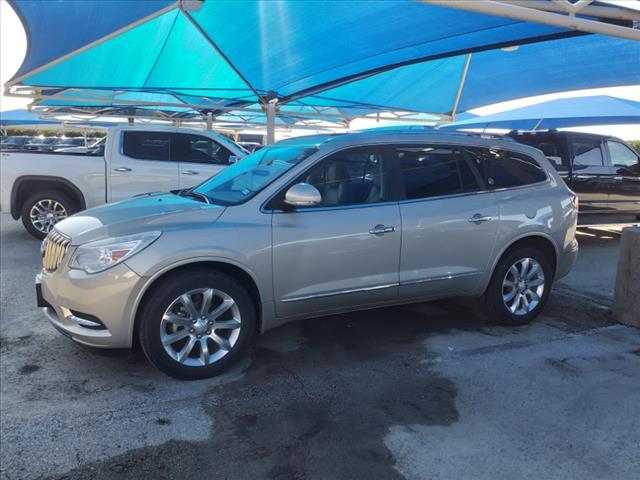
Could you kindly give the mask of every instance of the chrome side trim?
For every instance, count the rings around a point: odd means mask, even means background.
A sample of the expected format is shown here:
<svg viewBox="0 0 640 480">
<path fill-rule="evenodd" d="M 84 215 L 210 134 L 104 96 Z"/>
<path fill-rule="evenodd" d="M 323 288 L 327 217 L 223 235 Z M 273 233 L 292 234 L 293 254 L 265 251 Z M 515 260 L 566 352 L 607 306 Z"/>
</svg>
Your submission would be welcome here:
<svg viewBox="0 0 640 480">
<path fill-rule="evenodd" d="M 289 298 L 280 300 L 282 303 L 286 303 L 306 300 L 326 297 L 346 294 L 363 292 L 367 291 L 371 291 L 399 286 L 399 283 L 392 283 L 388 284 L 380 285 L 369 287 L 359 288 L 343 290 L 338 290 L 325 292 L 317 294 Z"/>
<path fill-rule="evenodd" d="M 360 208 L 368 208 L 389 205 L 398 205 L 398 200 L 391 200 L 389 201 L 379 202 L 363 203 L 337 206 L 315 207 L 304 207 L 295 209 L 295 213 L 317 212 L 322 211 L 344 210 Z M 287 214 L 292 213 L 279 209 L 269 210 L 265 209 L 261 209 L 261 213 L 274 214 Z"/>
<path fill-rule="evenodd" d="M 406 281 L 400 282 L 400 286 L 404 286 L 424 283 L 443 280 L 447 280 L 464 277 L 481 275 L 483 272 L 478 271 L 474 272 L 468 272 L 451 275 L 444 275 L 436 277 L 425 278 Z"/>
</svg>

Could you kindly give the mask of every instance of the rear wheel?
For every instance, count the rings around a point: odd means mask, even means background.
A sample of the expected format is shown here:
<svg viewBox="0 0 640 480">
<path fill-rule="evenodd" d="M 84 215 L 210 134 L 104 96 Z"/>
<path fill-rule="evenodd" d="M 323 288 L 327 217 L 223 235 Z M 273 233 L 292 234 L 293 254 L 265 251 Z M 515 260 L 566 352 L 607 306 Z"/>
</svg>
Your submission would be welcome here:
<svg viewBox="0 0 640 480">
<path fill-rule="evenodd" d="M 78 211 L 77 205 L 68 196 L 56 191 L 42 191 L 34 194 L 27 198 L 22 207 L 21 216 L 23 224 L 28 232 L 36 238 L 43 239 L 53 228 L 55 224 Z"/>
<path fill-rule="evenodd" d="M 484 300 L 490 316 L 498 322 L 507 325 L 521 325 L 531 322 L 543 309 L 548 299 L 552 283 L 553 275 L 552 269 L 549 261 L 541 251 L 532 247 L 520 247 L 506 253 L 497 265 L 488 288 L 484 295 Z"/>
<path fill-rule="evenodd" d="M 154 288 L 143 308 L 139 333 L 140 342 L 147 358 L 160 370 L 173 377 L 186 380 L 205 378 L 219 374 L 239 361 L 249 348 L 256 331 L 256 311 L 250 296 L 241 284 L 228 275 L 213 271 L 197 270 L 193 272 L 185 271 L 167 278 Z"/>
</svg>

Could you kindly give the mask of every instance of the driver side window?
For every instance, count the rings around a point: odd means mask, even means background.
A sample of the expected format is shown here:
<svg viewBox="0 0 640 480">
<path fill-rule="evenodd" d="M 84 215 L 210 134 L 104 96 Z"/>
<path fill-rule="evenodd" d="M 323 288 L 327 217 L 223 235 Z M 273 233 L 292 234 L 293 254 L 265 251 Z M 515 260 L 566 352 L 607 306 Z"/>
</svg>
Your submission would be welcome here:
<svg viewBox="0 0 640 480">
<path fill-rule="evenodd" d="M 179 133 L 172 134 L 171 149 L 171 154 L 172 160 L 181 162 L 211 164 L 228 164 L 231 152 L 211 138 L 199 135 Z"/>
<path fill-rule="evenodd" d="M 624 144 L 614 141 L 608 140 L 607 143 L 611 160 L 613 167 L 617 169 L 622 168 L 630 169 L 635 166 L 637 166 L 639 162 L 638 157 L 635 153 Z"/>
<path fill-rule="evenodd" d="M 322 197 L 322 202 L 317 207 L 343 206 L 382 202 L 389 198 L 390 181 L 388 159 L 385 149 L 377 147 L 360 147 L 337 152 L 324 159 L 303 174 L 295 183 L 305 182 L 317 188 Z"/>
</svg>

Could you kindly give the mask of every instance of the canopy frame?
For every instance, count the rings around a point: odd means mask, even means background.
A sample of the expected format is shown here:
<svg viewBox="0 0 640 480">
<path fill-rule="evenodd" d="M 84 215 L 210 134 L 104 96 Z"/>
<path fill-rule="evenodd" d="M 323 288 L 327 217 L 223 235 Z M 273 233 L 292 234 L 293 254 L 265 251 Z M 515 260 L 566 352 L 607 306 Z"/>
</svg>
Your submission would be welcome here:
<svg viewBox="0 0 640 480">
<path fill-rule="evenodd" d="M 531 1 L 519 2 L 499 0 L 419 0 L 424 3 L 485 14 L 505 17 L 523 21 L 534 22 L 588 33 L 608 35 L 625 39 L 640 41 L 640 32 L 632 27 L 628 27 L 601 21 L 597 19 L 593 20 L 575 17 L 580 13 L 589 15 L 583 10 L 595 0 L 578 0 L 575 4 L 565 0 L 552 0 L 560 8 L 554 9 L 548 7 L 542 8 L 540 1 Z M 631 20 L 638 20 L 640 17 L 631 10 L 626 19 Z M 619 16 L 621 9 L 613 7 Z M 609 7 L 600 7 L 599 11 L 603 10 Z"/>
<path fill-rule="evenodd" d="M 87 104 L 91 101 L 85 96 L 69 96 L 59 97 L 44 94 L 43 91 L 53 90 L 53 87 L 38 87 L 16 86 L 7 88 L 13 97 L 29 98 L 35 100 L 29 105 L 33 108 L 54 108 L 54 106 L 40 105 L 40 102 L 48 100 L 62 100 Z M 281 111 L 283 105 L 277 102 L 277 108 L 280 108 L 279 114 L 283 116 L 303 117 L 334 118 L 338 120 L 348 122 L 358 118 L 367 117 L 362 115 L 350 115 L 344 112 L 338 114 L 334 112 L 335 107 L 320 107 L 311 105 L 305 106 L 315 111 L 309 112 Z M 117 99 L 117 103 L 122 106 L 126 105 L 148 107 L 175 107 L 188 108 L 203 113 L 203 105 L 193 104 L 181 101 L 176 95 L 171 95 L 181 103 L 173 103 L 158 101 Z M 403 110 L 399 113 L 387 110 L 378 119 L 388 121 L 421 121 L 415 115 L 427 115 L 435 118 L 435 120 L 450 121 L 452 116 L 436 113 Z M 223 112 L 265 113 L 264 106 L 260 108 L 249 107 L 242 105 L 211 105 L 207 112 L 211 110 Z M 111 92 L 105 95 L 90 92 L 92 99 L 108 108 L 109 104 L 114 101 L 114 96 L 120 93 L 128 93 L 127 90 Z M 86 95 L 88 94 L 81 89 L 69 88 L 68 92 Z M 72 107 L 83 108 L 79 104 Z M 414 115 L 413 119 L 407 117 Z"/>
</svg>

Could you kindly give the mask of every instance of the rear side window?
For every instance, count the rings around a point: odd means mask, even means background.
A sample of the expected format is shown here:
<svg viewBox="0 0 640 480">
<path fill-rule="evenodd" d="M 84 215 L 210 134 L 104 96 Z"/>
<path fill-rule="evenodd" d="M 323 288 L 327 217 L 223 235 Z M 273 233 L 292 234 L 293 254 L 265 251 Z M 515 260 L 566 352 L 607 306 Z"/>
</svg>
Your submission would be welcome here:
<svg viewBox="0 0 640 480">
<path fill-rule="evenodd" d="M 123 134 L 123 154 L 134 159 L 147 160 L 170 161 L 170 134 L 167 132 L 141 131 L 125 131 Z"/>
<path fill-rule="evenodd" d="M 173 133 L 171 141 L 171 157 L 174 161 L 209 164 L 228 164 L 231 153 L 229 150 L 210 138 L 204 136 L 191 134 Z"/>
<path fill-rule="evenodd" d="M 495 189 L 517 187 L 541 182 L 547 180 L 547 175 L 544 169 L 532 158 L 524 154 L 498 149 L 477 148 L 466 148 L 465 151 L 473 160 L 482 172 L 489 187 Z"/>
<path fill-rule="evenodd" d="M 601 139 L 577 138 L 571 140 L 574 158 L 574 165 L 581 166 L 604 166 L 604 161 L 601 148 Z"/>
<path fill-rule="evenodd" d="M 407 199 L 418 199 L 457 194 L 481 190 L 480 176 L 469 161 L 462 156 L 460 152 L 451 147 L 443 146 L 405 146 L 396 148 L 402 181 Z"/>
</svg>

